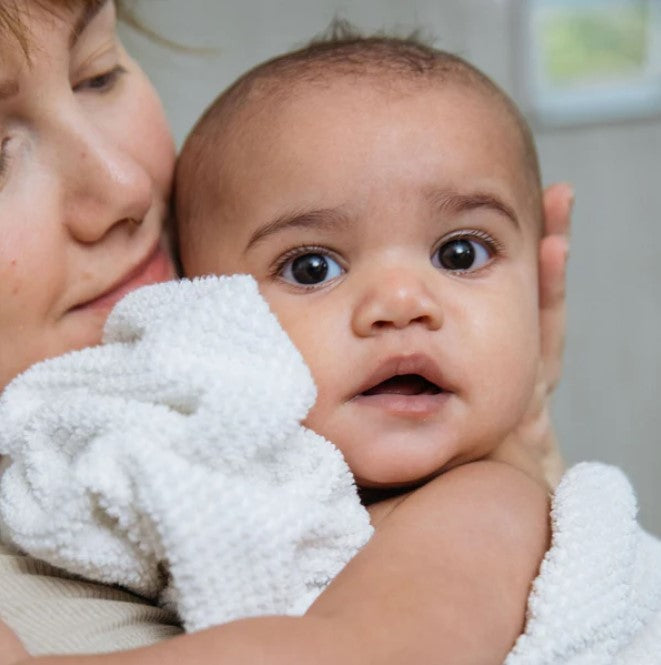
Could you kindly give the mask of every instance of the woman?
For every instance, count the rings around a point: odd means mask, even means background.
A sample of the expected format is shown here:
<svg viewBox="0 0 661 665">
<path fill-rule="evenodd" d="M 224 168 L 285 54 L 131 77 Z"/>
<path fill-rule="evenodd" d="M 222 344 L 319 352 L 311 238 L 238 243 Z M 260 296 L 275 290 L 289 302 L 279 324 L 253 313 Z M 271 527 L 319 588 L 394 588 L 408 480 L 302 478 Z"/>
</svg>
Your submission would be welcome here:
<svg viewBox="0 0 661 665">
<path fill-rule="evenodd" d="M 174 163 L 174 149 L 157 97 L 142 72 L 124 51 L 115 34 L 115 8 L 111 0 L 1 0 L 0 5 L 0 126 L 2 130 L 0 179 L 0 389 L 32 363 L 67 351 L 98 343 L 108 310 L 128 291 L 139 286 L 171 278 L 174 272 L 163 232 Z M 171 615 L 121 591 L 70 579 L 26 557 L 3 550 L 0 571 L 0 616 L 18 633 L 30 652 L 99 652 L 153 644 L 180 631 Z M 543 346 L 549 374 L 539 378 L 538 398 L 509 444 L 534 454 L 554 478 L 560 467 L 547 416 L 547 394 L 558 377 L 564 323 L 563 286 L 570 190 L 559 185 L 546 192 L 547 235 L 542 246 Z M 197 659 L 203 663 L 222 648 L 222 634 L 214 629 L 143 649 L 105 657 L 118 663 Z M 0 663 L 29 662 L 25 649 L 6 626 L 0 634 Z"/>
</svg>

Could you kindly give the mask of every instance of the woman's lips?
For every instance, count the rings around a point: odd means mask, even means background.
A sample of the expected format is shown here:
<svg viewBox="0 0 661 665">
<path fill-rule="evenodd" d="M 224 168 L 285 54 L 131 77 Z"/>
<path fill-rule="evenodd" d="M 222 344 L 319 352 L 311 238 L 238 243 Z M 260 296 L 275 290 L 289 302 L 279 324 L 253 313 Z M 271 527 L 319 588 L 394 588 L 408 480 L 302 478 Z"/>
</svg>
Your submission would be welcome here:
<svg viewBox="0 0 661 665">
<path fill-rule="evenodd" d="M 97 297 L 74 307 L 72 311 L 91 310 L 109 310 L 128 293 L 140 287 L 169 280 L 174 277 L 174 271 L 171 259 L 159 242 L 153 252 L 124 278 L 120 282 L 104 293 Z"/>
</svg>

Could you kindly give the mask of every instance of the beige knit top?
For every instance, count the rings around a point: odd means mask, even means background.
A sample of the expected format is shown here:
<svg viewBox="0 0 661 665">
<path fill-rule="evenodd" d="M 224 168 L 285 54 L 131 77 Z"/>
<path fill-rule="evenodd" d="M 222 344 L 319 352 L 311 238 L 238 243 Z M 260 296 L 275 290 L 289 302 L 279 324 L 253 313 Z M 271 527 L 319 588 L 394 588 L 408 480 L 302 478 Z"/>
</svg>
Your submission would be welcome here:
<svg viewBox="0 0 661 665">
<path fill-rule="evenodd" d="M 60 570 L 0 545 L 0 618 L 15 631 L 31 655 L 51 654 L 98 653 L 134 648 L 149 645 L 183 632 L 175 615 L 151 604 L 144 599 L 116 588 L 73 578 Z"/>
</svg>

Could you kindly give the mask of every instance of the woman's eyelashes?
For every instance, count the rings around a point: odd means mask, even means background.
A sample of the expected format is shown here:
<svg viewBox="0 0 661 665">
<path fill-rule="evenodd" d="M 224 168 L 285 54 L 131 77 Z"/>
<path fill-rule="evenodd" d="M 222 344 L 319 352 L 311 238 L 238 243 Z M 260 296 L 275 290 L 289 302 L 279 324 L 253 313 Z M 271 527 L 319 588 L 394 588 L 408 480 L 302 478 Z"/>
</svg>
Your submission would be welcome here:
<svg viewBox="0 0 661 665">
<path fill-rule="evenodd" d="M 452 272 L 465 273 L 476 271 L 488 265 L 501 250 L 500 244 L 488 234 L 481 231 L 457 232 L 453 237 L 443 240 L 432 255 L 432 264 L 439 269 Z"/>
<path fill-rule="evenodd" d="M 85 78 L 73 86 L 74 92 L 83 92 L 87 91 L 100 92 L 105 92 L 111 90 L 115 85 L 121 76 L 127 73 L 127 69 L 121 65 L 118 65 L 106 71 L 96 75 Z"/>
<path fill-rule="evenodd" d="M 276 274 L 287 283 L 308 288 L 324 284 L 331 281 L 344 274 L 345 270 L 336 259 L 332 257 L 328 251 L 321 248 L 300 248 L 286 254 L 277 265 Z"/>
</svg>

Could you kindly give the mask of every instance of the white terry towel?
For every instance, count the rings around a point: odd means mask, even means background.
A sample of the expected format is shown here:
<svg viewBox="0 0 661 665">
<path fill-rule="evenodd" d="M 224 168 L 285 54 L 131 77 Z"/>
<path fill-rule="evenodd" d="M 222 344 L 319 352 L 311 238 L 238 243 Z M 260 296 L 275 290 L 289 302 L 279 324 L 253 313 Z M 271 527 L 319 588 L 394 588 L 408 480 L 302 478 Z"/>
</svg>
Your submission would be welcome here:
<svg viewBox="0 0 661 665">
<path fill-rule="evenodd" d="M 526 629 L 505 661 L 505 665 L 659 665 L 661 661 L 661 542 L 641 529 L 636 519 L 636 500 L 629 482 L 618 468 L 596 463 L 582 463 L 567 471 L 556 491 L 552 507 L 552 544 L 545 557 L 529 598 Z"/>
<path fill-rule="evenodd" d="M 188 631 L 238 618 L 266 614 L 301 613 L 371 536 L 370 518 L 358 499 L 351 474 L 339 451 L 326 440 L 300 425 L 317 394 L 305 363 L 260 296 L 252 277 L 234 276 L 159 284 L 131 293 L 115 307 L 105 327 L 104 344 L 39 363 L 17 378 L 0 397 L 0 453 L 6 456 L 0 484 L 0 531 L 5 542 L 72 573 L 103 582 L 120 584 L 140 594 L 173 604 Z"/>
</svg>

